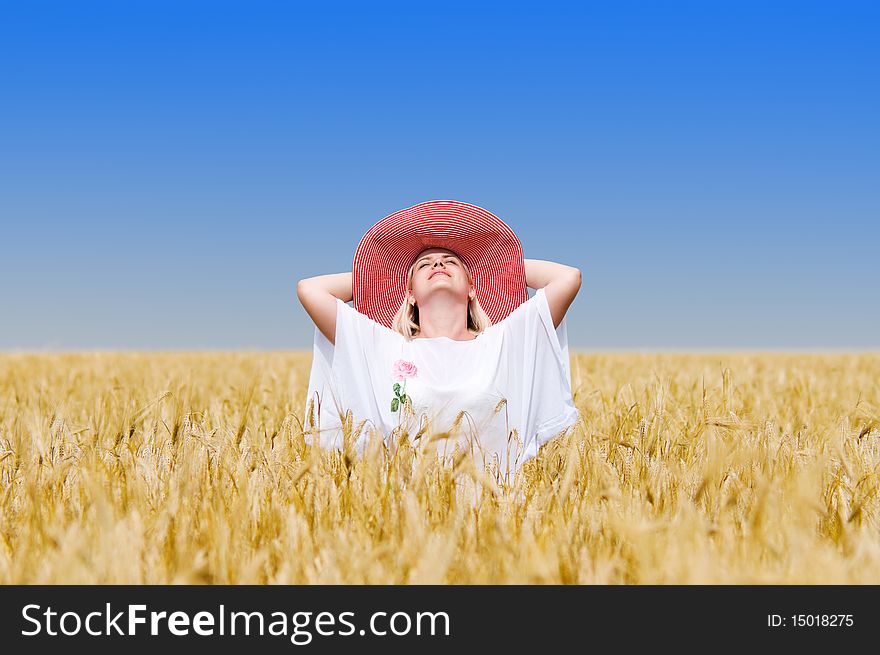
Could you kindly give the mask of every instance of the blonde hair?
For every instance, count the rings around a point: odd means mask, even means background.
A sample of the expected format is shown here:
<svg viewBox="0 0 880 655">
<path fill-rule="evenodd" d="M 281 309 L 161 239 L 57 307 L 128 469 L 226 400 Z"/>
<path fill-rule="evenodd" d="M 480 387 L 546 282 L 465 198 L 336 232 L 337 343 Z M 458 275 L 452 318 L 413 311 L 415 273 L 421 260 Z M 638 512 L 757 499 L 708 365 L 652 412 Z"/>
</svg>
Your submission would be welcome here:
<svg viewBox="0 0 880 655">
<path fill-rule="evenodd" d="M 403 301 L 392 322 L 392 329 L 400 333 L 409 340 L 418 335 L 421 329 L 419 324 L 418 307 L 408 302 L 408 296 L 412 289 L 412 279 L 415 265 L 415 261 L 410 265 L 407 275 L 406 292 Z M 469 332 L 480 334 L 493 323 L 481 306 L 475 294 L 474 298 L 468 300 L 468 309 L 467 328 Z M 473 277 L 469 269 L 462 259 L 457 254 L 453 253 L 461 263 L 467 275 L 469 283 L 473 286 Z"/>
</svg>

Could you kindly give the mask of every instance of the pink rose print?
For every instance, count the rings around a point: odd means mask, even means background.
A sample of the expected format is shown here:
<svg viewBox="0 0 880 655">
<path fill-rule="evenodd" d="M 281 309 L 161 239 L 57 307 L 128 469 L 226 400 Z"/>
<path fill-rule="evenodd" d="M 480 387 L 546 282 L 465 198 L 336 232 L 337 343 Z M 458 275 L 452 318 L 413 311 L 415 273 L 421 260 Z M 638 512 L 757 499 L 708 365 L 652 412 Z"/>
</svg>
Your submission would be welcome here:
<svg viewBox="0 0 880 655">
<path fill-rule="evenodd" d="M 405 393 L 406 380 L 411 377 L 416 377 L 418 372 L 416 365 L 412 362 L 400 359 L 394 362 L 392 369 L 392 378 L 397 381 L 393 386 L 394 396 L 391 401 L 391 412 L 397 412 L 401 404 L 410 402 L 410 398 Z M 398 382 L 403 381 L 403 388 Z"/>
<path fill-rule="evenodd" d="M 401 382 L 410 377 L 415 377 L 417 374 L 417 366 L 412 362 L 400 359 L 394 363 L 392 371 L 392 376 L 396 381 Z"/>
</svg>

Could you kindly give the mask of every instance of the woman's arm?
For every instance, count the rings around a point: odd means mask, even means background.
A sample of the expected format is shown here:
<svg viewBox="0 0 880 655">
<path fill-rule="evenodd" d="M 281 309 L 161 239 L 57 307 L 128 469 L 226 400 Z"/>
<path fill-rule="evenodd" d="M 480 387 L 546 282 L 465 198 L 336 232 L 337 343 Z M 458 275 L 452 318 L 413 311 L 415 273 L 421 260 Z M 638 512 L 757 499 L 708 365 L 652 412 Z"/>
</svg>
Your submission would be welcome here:
<svg viewBox="0 0 880 655">
<path fill-rule="evenodd" d="M 346 272 L 312 277 L 299 280 L 297 286 L 297 295 L 302 305 L 317 327 L 331 343 L 335 344 L 337 306 L 336 302 L 337 298 L 347 302 L 351 301 L 353 297 L 351 272 Z"/>
<path fill-rule="evenodd" d="M 543 288 L 553 320 L 554 327 L 558 327 L 581 287 L 581 271 L 577 268 L 572 267 L 554 262 L 542 260 L 524 259 L 526 283 L 529 288 L 538 289 Z"/>
</svg>

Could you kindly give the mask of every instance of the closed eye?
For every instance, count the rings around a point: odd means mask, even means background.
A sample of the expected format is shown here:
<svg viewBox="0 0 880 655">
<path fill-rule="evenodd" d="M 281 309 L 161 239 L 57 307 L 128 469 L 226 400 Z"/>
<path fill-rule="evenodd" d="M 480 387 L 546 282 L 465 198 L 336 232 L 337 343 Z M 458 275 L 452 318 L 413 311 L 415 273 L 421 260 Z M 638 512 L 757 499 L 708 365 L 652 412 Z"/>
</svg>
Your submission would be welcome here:
<svg viewBox="0 0 880 655">
<path fill-rule="evenodd" d="M 447 259 L 446 262 L 448 264 L 453 264 L 458 265 L 458 261 L 454 259 Z M 431 262 L 421 262 L 423 263 L 419 264 L 419 268 L 424 268 Z"/>
<path fill-rule="evenodd" d="M 448 264 L 450 263 L 458 265 L 457 264 L 457 260 L 451 258 L 444 261 Z M 428 263 L 430 262 L 422 262 L 424 263 L 420 264 L 418 268 L 421 269 L 430 264 Z"/>
</svg>

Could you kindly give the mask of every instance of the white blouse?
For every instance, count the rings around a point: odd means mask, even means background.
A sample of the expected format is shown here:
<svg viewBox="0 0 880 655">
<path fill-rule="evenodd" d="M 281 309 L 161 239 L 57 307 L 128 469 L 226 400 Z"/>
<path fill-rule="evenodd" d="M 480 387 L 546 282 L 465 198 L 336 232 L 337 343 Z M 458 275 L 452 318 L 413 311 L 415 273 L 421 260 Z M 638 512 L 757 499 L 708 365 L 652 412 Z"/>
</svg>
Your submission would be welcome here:
<svg viewBox="0 0 880 655">
<path fill-rule="evenodd" d="M 413 444 L 428 443 L 432 434 L 447 432 L 447 437 L 431 441 L 441 456 L 451 457 L 456 447 L 471 450 L 485 464 L 496 462 L 501 472 L 510 472 L 537 453 L 538 447 L 580 420 L 572 398 L 566 319 L 555 330 L 543 287 L 497 324 L 492 325 L 474 339 L 460 342 L 446 337 L 408 339 L 337 299 L 335 347 L 316 326 L 314 336 L 313 360 L 306 403 L 306 430 L 316 430 L 317 442 L 309 434 L 306 441 L 330 448 L 342 447 L 342 418 L 351 409 L 357 451 L 362 452 L 374 426 L 389 444 L 406 429 Z M 314 425 L 309 419 L 308 408 L 313 399 Z M 363 420 L 367 420 L 359 434 L 355 431 Z M 421 429 L 424 435 L 414 440 Z"/>
</svg>

